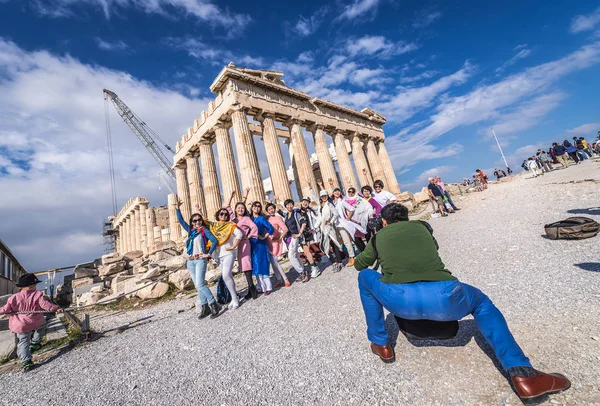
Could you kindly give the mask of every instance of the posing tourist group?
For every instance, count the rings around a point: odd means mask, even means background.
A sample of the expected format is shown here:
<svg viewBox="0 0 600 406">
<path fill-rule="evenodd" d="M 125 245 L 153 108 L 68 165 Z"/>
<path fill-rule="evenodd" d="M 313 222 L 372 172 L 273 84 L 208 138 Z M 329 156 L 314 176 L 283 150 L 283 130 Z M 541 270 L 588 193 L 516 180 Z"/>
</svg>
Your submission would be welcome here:
<svg viewBox="0 0 600 406">
<path fill-rule="evenodd" d="M 177 210 L 179 223 L 188 234 L 186 245 L 188 259 L 187 266 L 198 293 L 199 318 L 217 318 L 222 312 L 222 307 L 205 283 L 205 276 L 209 262 L 214 261 L 220 268 L 229 303 L 226 308 L 233 311 L 240 306 L 241 299 L 238 294 L 233 277 L 233 269 L 236 262 L 239 271 L 244 274 L 247 285 L 247 291 L 243 299 L 248 300 L 255 299 L 262 294 L 268 297 L 275 288 L 292 285 L 279 262 L 285 253 L 302 284 L 319 276 L 322 271 L 320 267 L 321 258 L 326 255 L 332 263 L 332 272 L 340 272 L 344 267 L 343 259 L 348 259 L 346 267 L 352 267 L 356 256 L 365 249 L 366 244 L 381 226 L 380 214 L 383 207 L 396 200 L 395 196 L 385 189 L 382 180 L 376 180 L 372 186 L 366 185 L 359 190 L 353 187 L 343 191 L 328 179 L 330 193 L 322 182 L 317 182 L 318 190 L 311 189 L 311 196 L 304 196 L 299 203 L 291 199 L 279 202 L 276 196 L 264 206 L 260 201 L 247 202 L 248 188 L 238 202 L 234 204 L 235 192 L 230 196 L 228 204 L 216 212 L 213 218 L 201 216 L 199 207 L 195 207 L 195 212 L 188 221 L 183 218 L 181 211 Z M 276 279 L 275 285 L 270 279 L 272 269 Z"/>
<path fill-rule="evenodd" d="M 541 176 L 558 168 L 562 168 L 567 169 L 570 164 L 580 164 L 584 161 L 596 156 L 600 154 L 600 141 L 591 144 L 586 141 L 584 137 L 573 137 L 573 141 L 564 140 L 562 143 L 554 142 L 547 152 L 539 148 L 535 154 L 529 157 L 522 162 L 522 168 L 532 173 L 534 177 Z M 558 165 L 556 168 L 552 165 Z"/>
</svg>

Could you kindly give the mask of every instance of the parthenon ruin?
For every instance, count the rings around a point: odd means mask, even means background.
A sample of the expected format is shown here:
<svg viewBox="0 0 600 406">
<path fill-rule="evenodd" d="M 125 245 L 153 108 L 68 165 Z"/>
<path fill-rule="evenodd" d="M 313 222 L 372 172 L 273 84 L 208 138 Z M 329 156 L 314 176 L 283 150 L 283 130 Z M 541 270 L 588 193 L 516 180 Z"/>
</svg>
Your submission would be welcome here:
<svg viewBox="0 0 600 406">
<path fill-rule="evenodd" d="M 325 187 L 332 189 L 327 180 L 332 179 L 334 187 L 360 187 L 381 178 L 387 189 L 399 197 L 400 189 L 384 143 L 385 138 L 382 126 L 387 121 L 382 115 L 368 108 L 358 111 L 318 98 L 286 86 L 280 72 L 240 68 L 231 63 L 222 69 L 209 89 L 217 96 L 200 115 L 176 145 L 174 160 L 177 188 L 177 194 L 168 195 L 170 239 L 175 241 L 181 239 L 181 231 L 175 215 L 178 198 L 184 219 L 188 219 L 194 207 L 199 206 L 204 215 L 212 217 L 234 191 L 241 198 L 243 189 L 249 188 L 248 201 L 266 201 L 265 184 L 270 185 L 273 193 L 281 200 L 292 198 L 290 183 L 294 180 L 300 196 L 310 196 L 310 188 L 316 189 L 315 169 L 319 171 Z M 147 214 L 148 201 L 138 199 L 128 202 L 132 209 L 125 208 L 115 218 L 113 224 L 118 236 L 117 250 L 123 252 L 132 248 L 141 249 L 150 245 L 155 237 Z M 269 181 L 262 183 L 266 177 L 261 174 L 254 136 L 260 136 L 264 143 L 269 173 Z M 302 128 L 312 133 L 316 154 L 311 159 Z M 279 140 L 285 138 L 292 168 L 286 169 Z M 213 142 L 216 146 L 219 174 L 212 146 Z M 331 149 L 325 135 L 332 137 L 333 144 Z M 234 144 L 230 141 L 230 127 L 233 131 Z"/>
</svg>

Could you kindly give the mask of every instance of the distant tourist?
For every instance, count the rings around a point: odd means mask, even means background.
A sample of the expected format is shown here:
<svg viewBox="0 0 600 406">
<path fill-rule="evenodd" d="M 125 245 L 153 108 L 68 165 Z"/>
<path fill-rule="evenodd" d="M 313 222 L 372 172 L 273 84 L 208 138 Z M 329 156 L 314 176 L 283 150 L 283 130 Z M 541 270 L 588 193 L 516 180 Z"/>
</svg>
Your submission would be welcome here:
<svg viewBox="0 0 600 406">
<path fill-rule="evenodd" d="M 429 183 L 427 187 L 428 189 L 428 193 L 432 200 L 437 204 L 439 212 L 443 217 L 447 216 L 446 211 L 444 207 L 444 197 L 442 192 L 440 188 L 436 184 L 435 178 L 431 177 L 429 179 Z"/>
<path fill-rule="evenodd" d="M 512 175 L 513 172 L 510 167 L 507 167 L 507 169 L 508 175 Z"/>
<path fill-rule="evenodd" d="M 539 149 L 538 148 L 537 156 L 539 160 L 542 165 L 542 170 L 546 171 L 544 172 L 549 172 L 553 170 L 552 166 L 550 162 L 550 158 L 548 156 L 543 150 Z"/>
<path fill-rule="evenodd" d="M 468 315 L 472 315 L 479 330 L 494 352 L 519 396 L 525 400 L 568 389 L 571 384 L 566 377 L 558 373 L 548 374 L 535 369 L 512 335 L 502 313 L 481 290 L 461 282 L 447 269 L 438 253 L 437 243 L 433 237 L 429 226 L 417 221 L 409 221 L 407 208 L 399 204 L 390 204 L 382 209 L 383 227 L 369 243 L 366 249 L 355 259 L 355 268 L 359 271 L 358 278 L 360 297 L 366 320 L 370 350 L 385 363 L 395 362 L 395 356 L 386 327 L 384 308 L 394 315 L 402 318 L 414 320 L 423 319 L 438 321 L 460 320 Z M 377 261 L 381 265 L 382 273 L 370 268 Z"/>
<path fill-rule="evenodd" d="M 577 150 L 568 140 L 564 140 L 563 145 L 563 146 L 568 154 L 573 160 L 576 164 L 580 164 L 580 160 L 578 155 Z"/>
<path fill-rule="evenodd" d="M 451 198 L 451 196 L 447 189 L 445 184 L 442 180 L 440 176 L 436 176 L 436 185 L 441 189 L 444 196 L 454 211 L 460 210 L 460 209 L 456 207 Z"/>
<path fill-rule="evenodd" d="M 488 181 L 488 177 L 482 170 L 478 169 L 477 168 L 476 172 L 480 179 L 481 183 L 482 186 L 486 189 L 487 189 Z"/>
<path fill-rule="evenodd" d="M 11 315 L 9 319 L 9 328 L 16 336 L 18 341 L 17 348 L 17 354 L 22 364 L 23 371 L 28 371 L 36 367 L 32 361 L 32 353 L 40 349 L 42 345 L 42 340 L 46 332 L 44 313 L 22 314 Z M 20 292 L 10 297 L 6 305 L 0 308 L 0 313 L 30 312 L 44 310 L 48 312 L 63 312 L 60 307 L 50 302 L 44 297 L 43 292 L 36 289 L 36 285 L 40 282 L 36 275 L 28 273 L 20 277 L 16 285 L 20 290 Z"/>
<path fill-rule="evenodd" d="M 539 169 L 536 162 L 535 157 L 530 157 L 528 161 L 528 166 L 530 171 L 532 171 L 533 175 L 534 178 L 544 173 L 539 170 Z"/>
<path fill-rule="evenodd" d="M 493 173 L 495 177 L 496 175 L 497 180 L 499 180 L 507 175 L 502 171 L 495 168 L 494 172 Z"/>
<path fill-rule="evenodd" d="M 559 143 L 554 142 L 553 145 L 552 143 L 553 147 L 552 149 L 558 162 L 562 165 L 564 169 L 568 168 L 569 164 L 568 165 L 568 160 L 567 149 L 562 145 L 557 144 Z"/>
</svg>

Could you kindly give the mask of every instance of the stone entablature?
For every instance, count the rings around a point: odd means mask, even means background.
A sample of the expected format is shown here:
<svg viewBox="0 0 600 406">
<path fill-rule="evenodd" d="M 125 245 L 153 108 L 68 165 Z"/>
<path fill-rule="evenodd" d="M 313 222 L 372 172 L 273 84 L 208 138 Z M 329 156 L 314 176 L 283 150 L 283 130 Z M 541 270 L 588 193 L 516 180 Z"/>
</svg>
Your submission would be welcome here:
<svg viewBox="0 0 600 406">
<path fill-rule="evenodd" d="M 148 205 L 149 201 L 143 197 L 137 197 L 133 198 L 130 198 L 123 208 L 114 216 L 113 223 L 113 229 L 117 225 L 123 222 L 125 217 L 130 214 L 130 213 L 135 207 L 141 205 L 139 204 L 144 204 Z"/>
</svg>

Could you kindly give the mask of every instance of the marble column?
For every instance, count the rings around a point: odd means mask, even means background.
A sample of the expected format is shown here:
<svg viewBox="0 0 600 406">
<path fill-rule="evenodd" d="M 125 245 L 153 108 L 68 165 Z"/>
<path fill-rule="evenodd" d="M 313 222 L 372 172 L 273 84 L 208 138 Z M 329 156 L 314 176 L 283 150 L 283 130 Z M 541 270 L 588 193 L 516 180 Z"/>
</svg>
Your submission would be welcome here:
<svg viewBox="0 0 600 406">
<path fill-rule="evenodd" d="M 246 109 L 242 108 L 236 108 L 231 115 L 235 140 L 242 181 L 242 186 L 244 189 L 249 188 L 248 198 L 248 202 L 259 201 L 264 203 L 265 194 L 259 165 L 257 157 L 252 134 L 250 131 L 247 119 Z"/>
<path fill-rule="evenodd" d="M 178 221 L 177 217 L 178 195 L 174 194 L 168 194 L 168 202 L 169 224 L 169 229 L 170 239 L 176 242 L 180 240 L 182 236 L 182 229 Z"/>
<path fill-rule="evenodd" d="M 368 163 L 371 170 L 373 181 L 378 180 L 382 180 L 385 184 L 386 180 L 385 175 L 382 168 L 375 143 L 370 136 L 367 140 L 366 147 Z"/>
<path fill-rule="evenodd" d="M 128 215 L 129 240 L 129 244 L 128 251 L 133 251 L 136 249 L 135 246 L 136 237 L 135 236 L 135 215 L 133 210 L 132 209 Z"/>
<path fill-rule="evenodd" d="M 127 227 L 127 219 L 124 217 L 122 222 L 120 228 L 122 235 L 123 244 L 122 245 L 122 250 L 123 248 L 122 254 L 123 254 L 128 251 L 128 243 L 129 235 Z"/>
<path fill-rule="evenodd" d="M 156 217 L 155 208 L 149 207 L 146 211 L 146 247 L 149 252 L 155 245 L 154 228 L 156 225 Z"/>
<path fill-rule="evenodd" d="M 141 234 L 141 222 L 140 207 L 139 205 L 134 208 L 135 220 L 135 250 L 141 250 L 142 245 Z"/>
<path fill-rule="evenodd" d="M 226 123 L 219 123 L 215 128 L 215 140 L 217 147 L 217 154 L 219 162 L 219 168 L 220 170 L 224 204 L 227 204 L 233 192 L 235 192 L 237 197 L 237 201 L 241 200 L 241 191 L 236 166 L 233 150 L 229 133 Z"/>
<path fill-rule="evenodd" d="M 354 134 L 352 141 L 352 153 L 361 188 L 363 185 L 373 185 L 373 181 L 367 161 L 364 151 L 363 147 L 363 143 L 360 138 L 358 134 Z"/>
<path fill-rule="evenodd" d="M 319 163 L 319 167 L 321 171 L 323 186 L 331 193 L 334 187 L 340 187 L 334 165 L 331 156 L 325 136 L 322 125 L 315 125 L 310 130 L 313 134 L 315 145 L 316 153 Z M 333 187 L 329 185 L 329 179 L 333 179 Z"/>
<path fill-rule="evenodd" d="M 263 137 L 273 191 L 279 200 L 284 201 L 292 197 L 290 189 L 286 170 L 274 122 L 274 117 L 268 113 L 257 119 L 262 122 L 263 132 Z"/>
<path fill-rule="evenodd" d="M 206 215 L 209 219 L 214 220 L 214 215 L 222 206 L 221 196 L 212 146 L 212 141 L 204 140 L 199 144 L 200 158 L 204 183 L 203 187 L 206 204 Z"/>
<path fill-rule="evenodd" d="M 139 207 L 140 223 L 140 232 L 141 236 L 140 243 L 140 249 L 146 254 L 147 252 L 147 247 L 148 237 L 146 221 L 146 214 L 148 207 L 148 203 L 140 203 Z"/>
<path fill-rule="evenodd" d="M 289 138 L 284 141 L 288 146 L 288 150 L 291 166 L 294 183 L 299 200 L 303 197 L 302 194 L 301 184 L 294 156 L 294 148 L 291 143 L 291 139 Z"/>
<path fill-rule="evenodd" d="M 386 180 L 384 184 L 385 188 L 397 196 L 401 193 L 399 185 L 397 181 L 394 169 L 388 154 L 383 140 L 381 140 L 378 145 L 378 155 Z"/>
<path fill-rule="evenodd" d="M 347 150 L 343 133 L 344 132 L 337 130 L 334 135 L 334 142 L 338 164 L 344 188 L 343 192 L 345 194 L 347 189 L 351 186 L 358 188 L 358 183 L 354 174 L 354 171 Z"/>
<path fill-rule="evenodd" d="M 123 242 L 124 244 L 123 231 L 122 224 L 119 224 L 117 227 L 118 237 L 116 241 L 117 243 L 117 252 L 121 254 L 123 253 Z"/>
<path fill-rule="evenodd" d="M 176 171 L 177 196 L 181 202 L 180 209 L 184 218 L 186 222 L 190 219 L 191 215 L 191 211 L 190 198 L 189 188 L 186 171 L 187 173 L 186 167 L 178 166 L 175 171 Z M 183 236 L 182 232 L 185 232 L 181 230 L 180 235 Z"/>
<path fill-rule="evenodd" d="M 284 124 L 290 129 L 290 134 L 291 144 L 294 150 L 294 159 L 300 180 L 300 185 L 302 192 L 302 196 L 311 196 L 310 188 L 312 187 L 315 191 L 317 187 L 306 144 L 299 121 L 292 120 Z"/>
<path fill-rule="evenodd" d="M 186 157 L 186 168 L 190 197 L 191 213 L 197 212 L 197 206 L 203 215 L 211 214 L 206 212 L 206 207 L 203 190 L 202 182 L 197 155 Z"/>
</svg>

